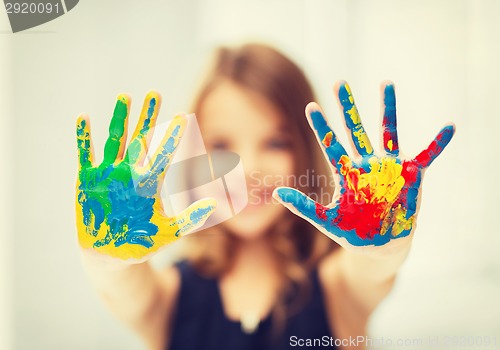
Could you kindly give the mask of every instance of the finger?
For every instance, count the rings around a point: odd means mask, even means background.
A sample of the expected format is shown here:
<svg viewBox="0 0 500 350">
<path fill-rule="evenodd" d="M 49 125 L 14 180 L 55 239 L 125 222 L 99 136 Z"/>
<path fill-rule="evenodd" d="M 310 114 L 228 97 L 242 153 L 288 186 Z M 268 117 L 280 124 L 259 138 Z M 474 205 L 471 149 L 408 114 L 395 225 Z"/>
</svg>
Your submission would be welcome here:
<svg viewBox="0 0 500 350">
<path fill-rule="evenodd" d="M 333 164 L 339 172 L 341 166 L 339 162 L 342 156 L 348 156 L 344 148 L 337 138 L 333 131 L 329 126 L 319 106 L 315 103 L 309 103 L 306 108 L 306 115 L 309 123 L 316 135 L 316 137 L 322 148 L 329 162 Z"/>
<path fill-rule="evenodd" d="M 396 102 L 395 91 L 394 86 L 392 82 L 386 82 L 382 84 L 383 94 L 383 102 L 384 106 L 382 126 L 382 135 L 383 145 L 386 152 L 395 156 L 399 155 L 399 150 L 397 130 L 396 111 Z"/>
<path fill-rule="evenodd" d="M 84 115 L 80 115 L 77 120 L 77 126 L 76 130 L 77 138 L 78 156 L 79 162 L 79 171 L 93 166 L 93 150 L 90 131 L 90 122 L 88 116 Z"/>
<path fill-rule="evenodd" d="M 455 132 L 455 124 L 449 124 L 444 127 L 441 130 L 435 138 L 426 149 L 414 158 L 414 160 L 420 168 L 427 168 L 441 153 L 451 140 Z"/>
<path fill-rule="evenodd" d="M 174 217 L 172 222 L 170 225 L 175 231 L 175 236 L 177 237 L 185 235 L 201 227 L 213 212 L 215 211 L 217 203 L 216 203 L 215 199 L 207 198 L 198 201 L 190 205 L 187 209 L 183 210 L 180 214 Z"/>
<path fill-rule="evenodd" d="M 316 202 L 301 192 L 295 189 L 287 187 L 281 187 L 274 190 L 273 197 L 295 214 L 303 218 L 316 225 L 323 226 L 330 223 L 334 218 L 331 211 L 326 207 L 321 204 Z"/>
<path fill-rule="evenodd" d="M 373 153 L 373 148 L 366 132 L 363 126 L 349 86 L 344 80 L 336 84 L 334 88 L 344 115 L 344 119 L 352 141 L 359 154 L 363 156 L 369 155 Z"/>
<path fill-rule="evenodd" d="M 121 159 L 124 151 L 127 135 L 128 117 L 131 98 L 125 94 L 120 94 L 117 98 L 117 100 L 109 128 L 109 136 L 106 142 L 104 150 L 104 158 L 103 163 L 109 164 Z"/>
<path fill-rule="evenodd" d="M 127 152 L 125 158 L 128 163 L 142 165 L 147 153 L 147 151 L 153 135 L 153 130 L 155 126 L 161 103 L 161 95 L 155 91 L 151 91 L 146 96 L 136 128 L 132 136 L 130 143 L 127 148 Z"/>
<path fill-rule="evenodd" d="M 155 189 L 162 180 L 164 176 L 165 172 L 169 165 L 182 136 L 183 133 L 186 126 L 187 120 L 185 116 L 176 116 L 172 121 L 169 126 L 164 137 L 149 166 L 149 170 L 146 175 L 141 185 L 151 189 L 153 185 Z"/>
</svg>

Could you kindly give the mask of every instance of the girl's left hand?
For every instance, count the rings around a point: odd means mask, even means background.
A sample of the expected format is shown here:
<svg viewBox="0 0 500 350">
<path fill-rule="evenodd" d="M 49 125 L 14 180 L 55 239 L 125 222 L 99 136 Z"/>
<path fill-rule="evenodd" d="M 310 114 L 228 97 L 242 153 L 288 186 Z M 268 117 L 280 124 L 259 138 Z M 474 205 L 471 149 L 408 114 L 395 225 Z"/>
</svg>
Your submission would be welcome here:
<svg viewBox="0 0 500 350">
<path fill-rule="evenodd" d="M 443 128 L 429 146 L 413 159 L 407 159 L 401 156 L 399 152 L 396 124 L 396 112 L 394 86 L 391 82 L 382 83 L 384 107 L 382 126 L 383 151 L 376 155 L 362 124 L 349 87 L 345 81 L 336 84 L 335 88 L 345 119 L 345 123 L 354 146 L 353 156 L 348 155 L 325 120 L 320 108 L 316 103 L 310 103 L 306 109 L 306 116 L 321 145 L 325 155 L 331 164 L 335 180 L 335 191 L 332 202 L 327 206 L 318 203 L 296 189 L 285 187 L 277 188 L 273 194 L 276 199 L 297 215 L 308 221 L 323 233 L 347 249 L 360 251 L 373 255 L 381 254 L 385 256 L 390 252 L 401 251 L 402 247 L 409 247 L 415 226 L 420 200 L 422 179 L 425 171 L 449 143 L 454 134 L 455 126 L 450 123 Z"/>
</svg>

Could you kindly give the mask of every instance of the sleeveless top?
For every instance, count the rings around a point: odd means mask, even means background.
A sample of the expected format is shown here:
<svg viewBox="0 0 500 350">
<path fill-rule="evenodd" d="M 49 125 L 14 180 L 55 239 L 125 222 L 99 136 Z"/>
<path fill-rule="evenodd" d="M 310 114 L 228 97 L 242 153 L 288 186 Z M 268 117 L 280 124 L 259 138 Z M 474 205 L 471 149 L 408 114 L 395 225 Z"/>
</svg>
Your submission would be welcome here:
<svg viewBox="0 0 500 350">
<path fill-rule="evenodd" d="M 272 320 L 270 315 L 259 323 L 258 327 L 251 335 L 242 331 L 240 322 L 230 320 L 225 315 L 217 280 L 201 277 L 187 261 L 182 261 L 176 264 L 181 276 L 181 283 L 171 331 L 170 343 L 167 347 L 168 350 L 255 350 L 314 349 L 338 349 L 333 345 L 335 339 L 331 333 L 327 320 L 321 287 L 316 268 L 312 273 L 311 278 L 312 286 L 309 300 L 305 303 L 300 311 L 287 319 L 283 332 L 277 337 L 272 337 Z"/>
</svg>

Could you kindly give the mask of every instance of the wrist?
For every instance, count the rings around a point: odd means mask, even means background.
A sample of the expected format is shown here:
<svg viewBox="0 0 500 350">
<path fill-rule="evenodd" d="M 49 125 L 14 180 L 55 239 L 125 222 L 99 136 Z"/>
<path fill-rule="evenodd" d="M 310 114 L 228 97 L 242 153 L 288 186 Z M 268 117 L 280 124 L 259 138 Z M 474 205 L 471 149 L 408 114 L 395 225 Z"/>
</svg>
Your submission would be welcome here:
<svg viewBox="0 0 500 350">
<path fill-rule="evenodd" d="M 360 251 L 342 250 L 340 256 L 340 266 L 345 275 L 351 278 L 355 276 L 359 277 L 363 277 L 363 279 L 381 282 L 390 281 L 394 278 L 408 255 L 411 245 L 411 239 L 401 238 L 388 243 L 392 247 L 379 246 L 381 247 L 370 247 L 365 250 Z"/>
<path fill-rule="evenodd" d="M 128 268 L 132 265 L 130 262 L 99 253 L 95 249 L 79 247 L 81 258 L 83 263 L 87 268 L 91 268 L 95 266 L 102 270 L 115 271 L 119 271 L 124 270 Z"/>
</svg>

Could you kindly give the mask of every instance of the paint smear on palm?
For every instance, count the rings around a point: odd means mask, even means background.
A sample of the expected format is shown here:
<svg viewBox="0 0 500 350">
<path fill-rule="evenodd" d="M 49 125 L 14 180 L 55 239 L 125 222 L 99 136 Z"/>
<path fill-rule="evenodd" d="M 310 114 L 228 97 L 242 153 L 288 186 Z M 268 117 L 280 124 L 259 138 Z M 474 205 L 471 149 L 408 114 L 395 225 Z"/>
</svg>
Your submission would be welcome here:
<svg viewBox="0 0 500 350">
<path fill-rule="evenodd" d="M 394 158 L 385 157 L 379 160 L 374 157 L 370 158 L 368 167 L 354 168 L 348 156 L 342 156 L 339 162 L 341 166 L 340 174 L 345 178 L 345 187 L 342 191 L 340 204 L 334 224 L 344 231 L 355 230 L 357 236 L 362 239 L 373 239 L 377 234 L 384 235 L 389 231 L 392 236 L 396 237 L 404 231 L 412 228 L 413 216 L 407 217 L 407 210 L 404 206 L 407 198 L 401 198 L 406 181 L 403 175 L 403 166 Z"/>
<path fill-rule="evenodd" d="M 359 239 L 354 240 L 365 244 L 380 243 L 390 240 L 390 236 L 380 239 L 389 232 L 391 237 L 408 234 L 411 230 L 416 210 L 415 205 L 417 199 L 420 182 L 420 172 L 417 163 L 413 161 L 405 161 L 401 164 L 399 159 L 392 157 L 379 158 L 372 156 L 364 160 L 360 167 L 354 167 L 348 155 L 341 155 L 337 163 L 340 177 L 341 196 L 330 223 L 346 233 L 348 238 L 348 232 L 354 232 Z M 329 209 L 320 204 L 316 203 L 316 217 L 322 221 L 327 221 Z M 332 132 L 327 132 L 321 142 L 326 148 L 330 147 L 334 136 Z M 374 237 L 378 242 L 373 242 Z"/>
</svg>

